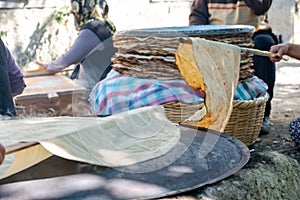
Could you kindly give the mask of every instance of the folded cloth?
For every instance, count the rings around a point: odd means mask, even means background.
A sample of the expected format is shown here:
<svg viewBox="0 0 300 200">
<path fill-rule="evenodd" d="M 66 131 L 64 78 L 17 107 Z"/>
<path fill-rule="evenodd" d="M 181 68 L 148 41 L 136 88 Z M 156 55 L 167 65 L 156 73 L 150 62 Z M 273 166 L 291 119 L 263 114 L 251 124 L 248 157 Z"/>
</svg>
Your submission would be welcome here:
<svg viewBox="0 0 300 200">
<path fill-rule="evenodd" d="M 187 103 L 200 102 L 204 102 L 204 95 L 188 86 L 184 80 L 167 80 L 145 79 L 123 76 L 115 70 L 111 70 L 105 79 L 97 83 L 91 92 L 89 98 L 92 112 L 97 115 L 111 115 L 141 107 L 148 106 L 158 105 L 170 102 L 176 101 Z"/>
<path fill-rule="evenodd" d="M 195 90 L 188 86 L 184 80 L 162 80 L 146 79 L 123 76 L 118 72 L 112 69 L 108 74 L 106 78 L 96 84 L 89 96 L 90 106 L 94 114 L 104 116 L 115 114 L 125 111 L 132 110 L 140 107 L 158 105 L 170 102 L 181 102 L 186 103 L 203 102 L 205 95 L 200 93 L 199 90 Z M 251 100 L 266 93 L 267 89 L 267 85 L 262 80 L 255 76 L 254 76 L 247 81 L 240 82 L 237 86 L 234 96 L 234 100 Z"/>
<path fill-rule="evenodd" d="M 246 81 L 240 82 L 237 86 L 234 97 L 235 100 L 253 100 L 253 99 L 264 95 L 266 92 L 268 88 L 267 84 L 261 79 L 260 80 L 257 76 L 253 76 Z"/>
</svg>

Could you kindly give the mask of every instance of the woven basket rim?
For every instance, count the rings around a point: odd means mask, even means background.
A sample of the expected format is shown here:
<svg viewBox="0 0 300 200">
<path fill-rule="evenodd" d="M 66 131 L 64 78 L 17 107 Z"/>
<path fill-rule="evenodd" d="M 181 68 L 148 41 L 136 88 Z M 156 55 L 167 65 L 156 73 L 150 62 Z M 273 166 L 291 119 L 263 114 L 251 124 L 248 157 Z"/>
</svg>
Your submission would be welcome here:
<svg viewBox="0 0 300 200">
<path fill-rule="evenodd" d="M 268 93 L 265 93 L 265 94 L 259 97 L 255 98 L 252 100 L 234 100 L 234 102 L 240 102 L 249 103 L 255 102 L 259 102 L 263 101 L 261 102 L 267 101 L 269 97 Z"/>
<path fill-rule="evenodd" d="M 255 98 L 252 100 L 233 100 L 233 104 L 247 104 L 247 105 L 251 104 L 255 104 L 255 105 L 259 104 L 263 104 L 268 101 L 269 96 L 267 92 L 265 95 Z M 170 101 L 172 102 L 167 102 L 161 105 L 179 104 L 186 105 L 193 105 L 202 104 L 205 102 L 203 101 L 188 103 L 183 102 L 179 101 Z"/>
<path fill-rule="evenodd" d="M 268 101 L 269 97 L 268 93 L 267 93 L 263 96 L 259 97 L 252 100 L 234 100 L 233 103 L 233 107 L 255 107 L 259 105 L 263 105 Z"/>
</svg>

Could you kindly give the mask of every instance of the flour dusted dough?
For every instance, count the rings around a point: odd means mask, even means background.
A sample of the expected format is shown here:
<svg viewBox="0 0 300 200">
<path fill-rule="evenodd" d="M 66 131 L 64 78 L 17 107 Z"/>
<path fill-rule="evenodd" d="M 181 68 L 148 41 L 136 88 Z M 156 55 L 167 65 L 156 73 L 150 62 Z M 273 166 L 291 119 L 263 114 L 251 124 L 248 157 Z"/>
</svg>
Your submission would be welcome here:
<svg viewBox="0 0 300 200">
<path fill-rule="evenodd" d="M 53 155 L 72 160 L 103 166 L 113 167 L 120 166 L 124 166 L 148 160 L 163 155 L 176 145 L 180 138 L 180 132 L 179 128 L 165 117 L 163 105 L 154 107 L 145 107 L 104 118 L 94 117 L 56 117 L 30 118 L 15 120 L 0 121 L 1 134 L 0 139 L 5 146 L 25 141 L 32 142 L 39 142 L 40 144 L 17 152 L 7 156 L 0 168 L 0 179 L 25 169 Z"/>
<path fill-rule="evenodd" d="M 188 43 L 181 43 L 176 53 L 176 63 L 181 74 L 189 85 L 195 89 L 199 89 L 205 92 L 205 104 L 207 113 L 201 121 L 188 121 L 187 124 L 197 126 L 203 127 L 223 132 L 228 121 L 232 110 L 232 102 L 239 77 L 240 65 L 240 48 L 237 46 L 208 40 L 200 38 L 190 38 L 192 42 L 192 45 Z"/>
<path fill-rule="evenodd" d="M 133 164 L 163 155 L 171 149 L 180 140 L 180 132 L 178 128 L 165 117 L 163 106 L 158 106 L 156 107 L 146 107 L 126 112 L 103 119 L 97 119 L 97 124 L 89 127 L 83 130 L 78 131 L 77 133 L 51 139 L 46 141 L 42 141 L 41 143 L 46 149 L 54 154 L 64 158 L 104 166 L 116 167 L 129 165 Z"/>
</svg>

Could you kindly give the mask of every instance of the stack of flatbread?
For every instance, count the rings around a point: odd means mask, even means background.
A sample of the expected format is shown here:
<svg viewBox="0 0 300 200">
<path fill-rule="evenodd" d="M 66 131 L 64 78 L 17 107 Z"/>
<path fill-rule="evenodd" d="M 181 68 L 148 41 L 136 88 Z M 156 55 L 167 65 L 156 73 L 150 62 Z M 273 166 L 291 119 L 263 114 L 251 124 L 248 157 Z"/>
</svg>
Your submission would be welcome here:
<svg viewBox="0 0 300 200">
<path fill-rule="evenodd" d="M 114 44 L 118 51 L 115 55 L 113 59 L 113 68 L 118 71 L 125 75 L 142 78 L 146 78 L 167 80 L 178 79 L 182 79 L 182 78 L 175 63 L 175 54 L 179 44 L 179 37 L 161 37 L 151 36 L 147 37 L 131 36 L 123 36 L 121 32 L 114 37 Z"/>
<path fill-rule="evenodd" d="M 175 61 L 175 54 L 180 43 L 180 38 L 185 38 L 189 37 L 198 38 L 203 38 L 209 40 L 221 42 L 249 48 L 253 47 L 253 43 L 251 39 L 252 31 L 239 31 L 241 27 L 228 27 L 194 26 L 192 27 L 179 27 L 177 32 L 176 27 L 172 29 L 165 28 L 149 29 L 142 29 L 118 32 L 114 36 L 114 45 L 118 50 L 113 59 L 113 68 L 117 71 L 124 75 L 140 78 L 158 79 L 163 80 L 178 79 L 182 79 Z M 239 79 L 244 80 L 253 76 L 253 71 L 251 68 L 253 62 L 252 57 L 249 53 L 241 52 Z"/>
</svg>

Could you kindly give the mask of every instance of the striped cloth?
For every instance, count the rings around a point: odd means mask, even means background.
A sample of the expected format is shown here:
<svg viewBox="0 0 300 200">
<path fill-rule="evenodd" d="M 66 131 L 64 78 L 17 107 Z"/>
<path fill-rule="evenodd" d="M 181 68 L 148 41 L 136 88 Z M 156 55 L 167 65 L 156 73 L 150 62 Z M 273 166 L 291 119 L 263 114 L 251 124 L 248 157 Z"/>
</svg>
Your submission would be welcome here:
<svg viewBox="0 0 300 200">
<path fill-rule="evenodd" d="M 204 101 L 204 95 L 188 86 L 184 80 L 163 80 L 145 79 L 123 76 L 114 70 L 111 70 L 105 79 L 97 83 L 90 94 L 89 99 L 91 109 L 94 114 L 103 116 L 115 114 L 141 107 L 148 106 L 158 105 L 170 102 L 181 102 L 185 103 L 202 102 Z M 235 99 L 240 100 L 250 100 L 265 92 L 267 87 L 264 82 L 256 77 L 253 77 L 251 83 L 245 82 L 239 84 L 235 95 Z M 248 93 L 246 89 L 252 90 Z"/>
<path fill-rule="evenodd" d="M 234 97 L 235 100 L 253 100 L 253 99 L 264 95 L 266 92 L 268 88 L 267 84 L 261 79 L 260 80 L 257 76 L 253 76 L 246 81 L 240 82 L 237 86 Z"/>
</svg>

